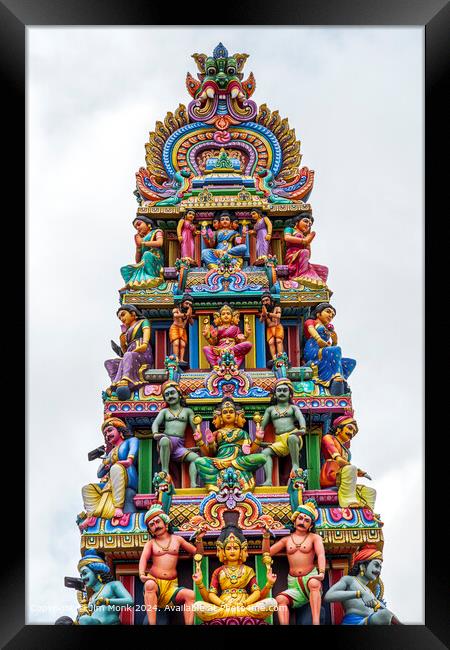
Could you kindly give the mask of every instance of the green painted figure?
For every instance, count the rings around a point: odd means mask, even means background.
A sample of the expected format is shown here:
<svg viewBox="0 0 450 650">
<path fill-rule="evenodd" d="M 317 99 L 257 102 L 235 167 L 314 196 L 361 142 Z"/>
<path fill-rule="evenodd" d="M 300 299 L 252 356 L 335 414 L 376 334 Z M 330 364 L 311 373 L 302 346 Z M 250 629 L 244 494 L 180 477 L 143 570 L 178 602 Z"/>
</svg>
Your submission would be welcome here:
<svg viewBox="0 0 450 650">
<path fill-rule="evenodd" d="M 153 423 L 152 428 L 154 439 L 158 441 L 158 447 L 162 471 L 169 475 L 169 463 L 171 459 L 176 462 L 189 462 L 190 487 L 197 488 L 197 470 L 194 461 L 200 457 L 196 452 L 185 447 L 185 434 L 188 423 L 195 432 L 201 420 L 193 411 L 182 404 L 182 394 L 178 384 L 172 381 L 167 381 L 162 388 L 162 395 L 168 407 L 161 410 Z M 164 426 L 164 433 L 159 433 L 159 426 Z"/>
<path fill-rule="evenodd" d="M 134 599 L 120 581 L 112 580 L 110 569 L 103 557 L 99 555 L 97 551 L 87 550 L 78 564 L 80 577 L 85 586 L 86 598 L 79 598 L 81 606 L 78 611 L 77 621 L 78 625 L 116 625 L 120 624 L 119 614 L 122 607 L 134 607 Z"/>
<path fill-rule="evenodd" d="M 299 467 L 299 456 L 303 443 L 301 436 L 305 433 L 306 424 L 300 409 L 292 403 L 293 387 L 291 381 L 285 377 L 276 381 L 273 399 L 273 404 L 266 409 L 260 426 L 262 430 L 272 421 L 276 440 L 262 451 L 266 458 L 266 463 L 264 467 L 265 479 L 263 485 L 272 486 L 272 471 L 273 465 L 272 456 L 284 457 L 290 455 L 292 463 L 292 470 L 296 471 Z"/>
</svg>

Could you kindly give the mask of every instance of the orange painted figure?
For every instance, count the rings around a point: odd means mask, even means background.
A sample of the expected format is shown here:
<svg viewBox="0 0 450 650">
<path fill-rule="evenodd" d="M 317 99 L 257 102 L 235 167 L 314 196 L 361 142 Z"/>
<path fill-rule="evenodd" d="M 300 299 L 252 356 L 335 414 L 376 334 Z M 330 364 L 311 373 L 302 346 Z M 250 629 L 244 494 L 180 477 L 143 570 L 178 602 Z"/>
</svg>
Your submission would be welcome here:
<svg viewBox="0 0 450 650">
<path fill-rule="evenodd" d="M 314 532 L 314 527 L 318 514 L 314 500 L 308 500 L 297 508 L 291 518 L 295 528 L 294 532 L 276 542 L 270 547 L 270 535 L 268 531 L 263 534 L 263 542 L 262 546 L 263 554 L 269 552 L 271 556 L 281 553 L 285 553 L 289 564 L 288 588 L 275 597 L 278 604 L 278 616 L 280 625 L 289 625 L 289 607 L 298 608 L 310 602 L 313 625 L 320 625 L 321 597 L 321 584 L 325 575 L 325 550 L 321 536 Z"/>
<path fill-rule="evenodd" d="M 155 625 L 157 608 L 171 608 L 182 605 L 185 625 L 193 625 L 194 615 L 192 607 L 194 601 L 194 591 L 178 586 L 177 569 L 178 558 L 181 549 L 192 555 L 203 553 L 202 532 L 197 533 L 197 546 L 192 545 L 180 536 L 174 535 L 169 532 L 170 519 L 159 504 L 154 504 L 146 513 L 144 520 L 150 534 L 151 538 L 144 546 L 139 562 L 139 576 L 144 585 L 144 599 L 149 625 Z M 147 565 L 151 561 L 151 567 L 147 571 Z"/>
<path fill-rule="evenodd" d="M 357 423 L 351 415 L 345 415 L 334 419 L 332 432 L 323 436 L 321 446 L 321 453 L 324 461 L 321 469 L 320 478 L 321 488 L 338 487 L 338 499 L 340 507 L 367 507 L 373 510 L 375 505 L 376 491 L 372 488 L 357 483 L 357 477 L 364 477 L 371 480 L 370 476 L 363 470 L 359 469 L 350 462 L 351 456 L 349 449 L 351 439 L 358 433 Z"/>
</svg>

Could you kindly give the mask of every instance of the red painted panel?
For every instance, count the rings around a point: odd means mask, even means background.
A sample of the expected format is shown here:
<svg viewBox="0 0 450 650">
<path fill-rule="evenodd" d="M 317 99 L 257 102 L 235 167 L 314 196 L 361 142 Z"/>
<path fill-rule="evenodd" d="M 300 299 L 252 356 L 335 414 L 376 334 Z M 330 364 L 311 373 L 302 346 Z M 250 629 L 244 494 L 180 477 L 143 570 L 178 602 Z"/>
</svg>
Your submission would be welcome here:
<svg viewBox="0 0 450 650">
<path fill-rule="evenodd" d="M 298 326 L 291 326 L 287 328 L 288 330 L 288 342 L 287 340 L 288 348 L 287 353 L 292 365 L 296 367 L 300 366 L 300 347 Z"/>
<path fill-rule="evenodd" d="M 155 368 L 158 369 L 164 369 L 164 362 L 167 355 L 167 334 L 166 330 L 155 330 Z"/>
<path fill-rule="evenodd" d="M 120 575 L 119 578 L 120 581 L 130 594 L 134 601 L 135 595 L 135 575 Z M 120 616 L 120 620 L 122 625 L 134 625 L 134 607 L 126 607 L 121 610 Z"/>
<path fill-rule="evenodd" d="M 333 625 L 340 625 L 344 616 L 344 608 L 340 602 L 334 602 L 330 603 L 331 615 Z M 343 575 L 343 569 L 329 569 L 329 581 L 330 587 L 341 579 Z"/>
</svg>

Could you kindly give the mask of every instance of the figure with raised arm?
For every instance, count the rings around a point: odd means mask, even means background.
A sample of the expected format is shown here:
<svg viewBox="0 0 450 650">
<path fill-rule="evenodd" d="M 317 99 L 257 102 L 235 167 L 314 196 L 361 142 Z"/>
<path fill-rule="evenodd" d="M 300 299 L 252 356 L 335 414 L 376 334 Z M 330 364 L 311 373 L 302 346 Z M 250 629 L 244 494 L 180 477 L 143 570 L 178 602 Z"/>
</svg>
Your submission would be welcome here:
<svg viewBox="0 0 450 650">
<path fill-rule="evenodd" d="M 247 246 L 242 236 L 232 227 L 230 212 L 224 211 L 219 214 L 219 223 L 216 231 L 207 232 L 205 226 L 202 230 L 202 236 L 205 242 L 211 248 L 206 248 L 202 251 L 201 258 L 202 262 L 209 268 L 217 268 L 221 259 L 225 254 L 237 260 L 239 265 L 242 265 L 243 259 L 247 252 Z"/>
<path fill-rule="evenodd" d="M 171 380 L 162 385 L 162 394 L 167 406 L 159 412 L 152 425 L 153 438 L 157 441 L 162 471 L 169 475 L 169 466 L 170 460 L 180 463 L 185 462 L 189 463 L 190 487 L 197 487 L 197 472 L 195 462 L 200 456 L 194 451 L 185 447 L 185 432 L 189 423 L 195 432 L 199 427 L 195 422 L 195 415 L 192 409 L 186 407 L 182 401 L 183 396 L 179 385 Z M 164 433 L 159 433 L 159 427 L 164 427 Z"/>
<path fill-rule="evenodd" d="M 338 345 L 338 338 L 332 322 L 336 314 L 335 308 L 330 303 L 321 303 L 313 310 L 312 318 L 305 321 L 305 329 L 306 341 L 304 349 L 304 363 L 316 370 L 317 375 L 314 379 L 315 383 L 327 387 L 332 395 L 342 395 L 348 391 L 347 379 L 356 366 L 356 361 L 349 358 L 343 358 L 341 349 Z"/>
<path fill-rule="evenodd" d="M 151 539 L 145 543 L 139 562 L 139 576 L 144 585 L 144 599 L 149 625 L 156 625 L 157 608 L 172 608 L 177 605 L 182 605 L 185 625 L 192 625 L 194 618 L 192 607 L 195 598 L 192 590 L 178 585 L 177 568 L 178 559 L 181 549 L 193 556 L 197 554 L 203 554 L 203 530 L 197 533 L 195 546 L 186 541 L 183 537 L 170 533 L 170 516 L 164 512 L 159 504 L 153 504 L 145 515 L 144 521 L 150 535 Z"/>
<path fill-rule="evenodd" d="M 292 471 L 299 469 L 299 456 L 303 443 L 302 437 L 306 430 L 306 423 L 300 409 L 292 402 L 293 390 L 292 382 L 286 378 L 281 378 L 276 381 L 271 405 L 265 411 L 260 426 L 262 433 L 269 423 L 273 422 L 275 441 L 262 451 L 267 460 L 264 467 L 265 477 L 263 485 L 272 486 L 272 480 L 273 456 L 284 457 L 290 455 L 292 463 Z"/>
<path fill-rule="evenodd" d="M 266 324 L 266 338 L 272 359 L 284 352 L 283 342 L 284 340 L 284 329 L 281 320 L 282 312 L 280 306 L 275 304 L 271 295 L 270 292 L 264 292 L 261 298 L 261 308 L 260 321 Z"/>
<path fill-rule="evenodd" d="M 289 625 L 289 607 L 296 609 L 310 602 L 313 625 L 320 625 L 321 597 L 321 584 L 325 576 L 326 560 L 324 546 L 321 536 L 315 533 L 315 523 L 319 517 L 314 499 L 309 499 L 293 513 L 291 519 L 294 525 L 294 532 L 276 542 L 270 547 L 270 534 L 267 530 L 263 535 L 263 542 L 262 547 L 263 553 L 268 553 L 272 556 L 281 553 L 285 553 L 289 564 L 288 588 L 276 596 L 278 607 L 278 617 L 281 625 Z"/>
<path fill-rule="evenodd" d="M 383 625 L 400 624 L 400 620 L 387 608 L 383 597 L 384 587 L 380 577 L 383 559 L 381 551 L 373 544 L 367 544 L 353 557 L 353 565 L 348 575 L 344 576 L 337 582 L 329 588 L 324 597 L 324 602 L 340 602 L 345 609 L 345 615 L 342 621 L 341 625 Z"/>
<path fill-rule="evenodd" d="M 322 489 L 338 487 L 338 498 L 339 506 L 343 508 L 366 507 L 373 511 L 375 505 L 376 493 L 375 489 L 357 483 L 357 477 L 363 477 L 372 480 L 368 474 L 351 463 L 350 442 L 358 432 L 358 426 L 352 415 L 347 414 L 336 418 L 333 422 L 331 431 L 322 437 L 321 446 L 321 453 L 323 461 L 320 474 L 320 485 Z"/>
<path fill-rule="evenodd" d="M 85 590 L 86 598 L 78 598 L 81 605 L 77 618 L 76 623 L 80 625 L 120 625 L 120 610 L 125 607 L 133 607 L 134 603 L 133 598 L 120 581 L 114 580 L 112 575 L 103 555 L 94 550 L 87 550 L 77 565 Z"/>
<path fill-rule="evenodd" d="M 106 519 L 119 518 L 123 516 L 127 489 L 133 490 L 135 494 L 138 487 L 137 465 L 139 446 L 139 440 L 135 437 L 130 435 L 125 422 L 121 419 L 112 417 L 105 420 L 101 426 L 105 441 L 105 455 L 99 468 L 97 474 L 99 482 L 86 485 L 82 488 L 82 496 L 87 516 L 79 525 L 82 530 L 87 526 L 88 517 L 101 517 Z"/>
<path fill-rule="evenodd" d="M 181 303 L 172 310 L 173 322 L 169 329 L 169 340 L 172 345 L 173 353 L 180 363 L 184 363 L 184 359 L 186 346 L 188 340 L 187 331 L 188 326 L 194 323 L 193 312 L 193 300 L 189 295 L 185 295 L 182 299 Z"/>
<path fill-rule="evenodd" d="M 263 431 L 257 431 L 255 440 L 242 428 L 245 424 L 245 417 L 243 409 L 235 405 L 232 399 L 226 397 L 213 413 L 213 423 L 216 428 L 215 432 L 206 431 L 206 441 L 202 441 L 201 432 L 194 433 L 194 438 L 199 446 L 202 456 L 195 461 L 200 478 L 204 481 L 206 489 L 210 491 L 218 491 L 217 479 L 221 470 L 232 467 L 240 472 L 240 476 L 243 481 L 242 490 L 246 491 L 253 490 L 255 486 L 254 472 L 265 464 L 266 456 L 260 452 L 260 442 L 263 436 Z"/>
<path fill-rule="evenodd" d="M 135 258 L 135 264 L 123 266 L 120 270 L 122 276 L 126 284 L 123 289 L 149 289 L 157 286 L 163 282 L 164 252 L 163 254 L 164 236 L 163 232 L 160 228 L 156 228 L 154 222 L 146 216 L 138 216 L 133 221 L 133 225 L 137 232 L 134 238 L 136 247 Z"/>
<path fill-rule="evenodd" d="M 240 367 L 245 357 L 252 348 L 252 344 L 248 339 L 251 333 L 248 323 L 244 323 L 244 332 L 242 333 L 239 327 L 239 311 L 235 310 L 233 311 L 229 305 L 223 305 L 218 313 L 214 314 L 214 322 L 217 327 L 211 327 L 210 323 L 206 323 L 203 328 L 203 334 L 210 345 L 203 347 L 203 352 L 209 363 L 213 366 L 217 365 L 220 357 L 224 352 L 228 351 L 233 353 L 237 366 Z"/>
<path fill-rule="evenodd" d="M 267 582 L 263 589 L 259 588 L 254 569 L 245 564 L 248 556 L 247 541 L 241 530 L 233 525 L 228 525 L 222 529 L 221 533 L 216 542 L 217 555 L 221 564 L 212 574 L 209 589 L 203 584 L 203 576 L 200 565 L 192 577 L 199 590 L 202 600 L 194 603 L 194 611 L 201 620 L 207 622 L 214 620 L 235 617 L 242 619 L 242 624 L 246 623 L 248 618 L 264 620 L 276 611 L 277 603 L 274 598 L 267 597 L 276 580 L 269 563 L 267 571 Z"/>
</svg>

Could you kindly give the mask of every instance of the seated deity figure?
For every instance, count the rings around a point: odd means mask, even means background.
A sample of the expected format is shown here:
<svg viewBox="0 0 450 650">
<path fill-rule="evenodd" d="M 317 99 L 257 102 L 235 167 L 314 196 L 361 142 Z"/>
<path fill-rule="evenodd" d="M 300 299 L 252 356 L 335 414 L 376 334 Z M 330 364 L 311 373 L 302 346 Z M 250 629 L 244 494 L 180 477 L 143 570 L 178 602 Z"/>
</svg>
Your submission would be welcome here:
<svg viewBox="0 0 450 650">
<path fill-rule="evenodd" d="M 306 343 L 304 349 L 304 358 L 305 364 L 317 369 L 317 375 L 314 379 L 315 383 L 329 388 L 330 394 L 337 396 L 348 392 L 347 379 L 355 367 L 356 361 L 349 358 L 343 358 L 341 349 L 338 345 L 337 335 L 331 322 L 336 314 L 335 308 L 330 303 L 321 303 L 313 310 L 313 317 L 305 322 Z"/>
<path fill-rule="evenodd" d="M 202 600 L 194 603 L 193 608 L 196 615 L 203 621 L 207 622 L 231 617 L 243 619 L 242 623 L 246 622 L 248 618 L 264 620 L 276 611 L 277 605 L 275 598 L 267 597 L 277 577 L 268 567 L 266 584 L 262 590 L 259 588 L 254 570 L 245 563 L 248 556 L 247 543 L 246 539 L 239 528 L 232 524 L 223 528 L 216 544 L 218 557 L 221 565 L 212 573 L 209 590 L 203 583 L 203 575 L 198 562 L 198 568 L 193 575 L 193 579 L 199 590 Z"/>
<path fill-rule="evenodd" d="M 272 486 L 272 471 L 273 465 L 272 456 L 284 457 L 290 455 L 292 463 L 292 470 L 296 471 L 299 467 L 299 454 L 303 444 L 302 436 L 306 429 L 306 424 L 300 409 L 292 402 L 293 390 L 292 382 L 286 378 L 281 378 L 276 381 L 271 405 L 266 410 L 260 425 L 262 432 L 271 421 L 273 424 L 276 440 L 262 451 L 267 460 L 264 467 L 265 475 L 264 485 Z"/>
<path fill-rule="evenodd" d="M 133 225 L 137 232 L 134 238 L 136 247 L 135 260 L 136 263 L 124 266 L 119 270 L 126 284 L 123 289 L 149 289 L 158 286 L 164 281 L 163 277 L 164 257 L 163 249 L 164 241 L 164 235 L 162 230 L 156 227 L 152 220 L 145 216 L 139 216 L 133 220 Z"/>
<path fill-rule="evenodd" d="M 168 474 L 170 460 L 189 463 L 190 486 L 193 488 L 197 487 L 197 471 L 195 462 L 199 455 L 194 451 L 185 447 L 185 435 L 186 429 L 189 423 L 194 431 L 199 428 L 194 422 L 195 416 L 193 411 L 182 404 L 182 394 L 179 385 L 171 380 L 162 385 L 162 395 L 167 405 L 166 408 L 162 409 L 154 421 L 152 427 L 153 437 L 157 441 L 162 471 Z M 159 426 L 164 426 L 164 433 L 159 433 Z"/>
<path fill-rule="evenodd" d="M 338 417 L 333 421 L 332 430 L 322 437 L 321 448 L 321 454 L 324 461 L 320 473 L 320 484 L 322 489 L 338 487 L 339 506 L 344 508 L 361 507 L 366 507 L 373 510 L 375 505 L 376 492 L 373 488 L 357 484 L 357 477 L 364 477 L 371 480 L 370 476 L 363 470 L 359 469 L 350 462 L 351 456 L 349 449 L 351 440 L 358 432 L 358 426 L 353 416 L 348 414 Z"/>
<path fill-rule="evenodd" d="M 289 279 L 300 282 L 305 285 L 313 288 L 326 285 L 328 274 L 328 268 L 324 266 L 310 263 L 311 247 L 310 245 L 316 234 L 315 232 L 311 232 L 311 227 L 314 221 L 311 213 L 301 214 L 294 218 L 293 226 L 284 228 L 284 240 L 286 245 L 285 262 L 288 266 L 289 275 Z"/>
<path fill-rule="evenodd" d="M 239 330 L 239 318 L 240 314 L 238 310 L 233 311 L 229 305 L 224 304 L 219 312 L 214 314 L 215 329 L 208 322 L 204 325 L 203 334 L 210 345 L 203 347 L 203 352 L 206 358 L 212 366 L 217 365 L 220 357 L 226 351 L 233 353 L 237 366 L 240 367 L 245 357 L 252 348 L 252 343 L 248 341 L 251 331 L 247 322 L 244 326 L 244 334 Z"/>
<path fill-rule="evenodd" d="M 216 230 L 207 232 L 204 226 L 201 232 L 204 242 L 210 248 L 206 248 L 202 251 L 201 258 L 202 262 L 209 268 L 217 268 L 220 262 L 222 257 L 226 254 L 231 257 L 237 259 L 241 266 L 243 262 L 242 258 L 247 254 L 247 246 L 243 238 L 236 230 L 232 228 L 230 212 L 222 211 L 219 216 L 219 223 Z"/>
<path fill-rule="evenodd" d="M 353 557 L 353 565 L 348 575 L 344 576 L 337 582 L 330 587 L 324 597 L 324 602 L 340 602 L 344 608 L 345 614 L 341 625 L 383 625 L 400 624 L 400 620 L 387 608 L 383 597 L 384 587 L 380 577 L 383 559 L 381 551 L 373 544 L 367 544 Z"/>
<path fill-rule="evenodd" d="M 119 518 L 123 516 L 127 489 L 131 490 L 136 493 L 138 485 L 137 465 L 139 446 L 139 441 L 135 436 L 130 436 L 125 421 L 113 417 L 105 420 L 101 426 L 105 441 L 105 456 L 97 472 L 99 482 L 86 485 L 82 488 L 82 496 L 87 516 L 79 525 L 81 529 L 86 528 L 88 517 L 101 517 L 106 519 Z"/>
<path fill-rule="evenodd" d="M 129 399 L 131 390 L 145 383 L 142 372 L 153 365 L 153 356 L 150 341 L 150 323 L 134 305 L 123 304 L 116 313 L 122 324 L 122 333 L 120 337 L 120 347 L 121 357 L 105 361 L 105 366 L 111 381 L 111 386 L 106 392 L 110 394 L 114 388 L 117 392 L 119 399 Z"/>
<path fill-rule="evenodd" d="M 245 425 L 245 418 L 243 410 L 235 405 L 232 399 L 223 399 L 219 407 L 214 411 L 213 424 L 216 428 L 215 432 L 206 431 L 206 443 L 202 439 L 200 431 L 195 432 L 193 437 L 200 449 L 202 456 L 195 461 L 196 466 L 200 477 L 209 491 L 218 491 L 217 480 L 220 471 L 229 467 L 239 470 L 240 476 L 243 480 L 242 491 L 252 491 L 255 486 L 254 472 L 266 463 L 267 456 L 260 452 L 260 442 L 263 436 L 263 431 L 257 431 L 254 442 L 247 431 L 241 428 Z"/>
<path fill-rule="evenodd" d="M 87 598 L 79 598 L 80 606 L 75 624 L 84 625 L 120 625 L 119 617 L 121 608 L 134 606 L 134 599 L 120 581 L 114 580 L 102 554 L 93 550 L 87 550 L 79 562 L 78 567 L 81 580 L 84 584 Z"/>
</svg>

